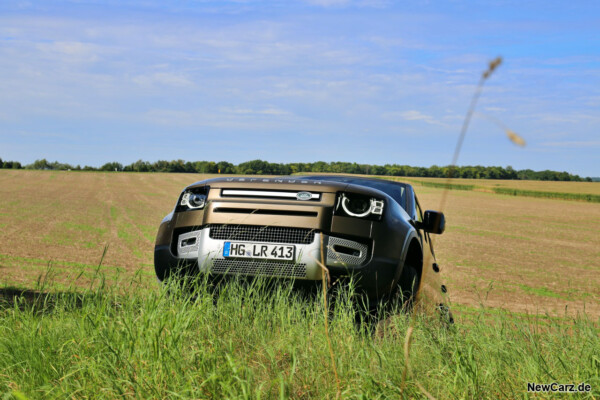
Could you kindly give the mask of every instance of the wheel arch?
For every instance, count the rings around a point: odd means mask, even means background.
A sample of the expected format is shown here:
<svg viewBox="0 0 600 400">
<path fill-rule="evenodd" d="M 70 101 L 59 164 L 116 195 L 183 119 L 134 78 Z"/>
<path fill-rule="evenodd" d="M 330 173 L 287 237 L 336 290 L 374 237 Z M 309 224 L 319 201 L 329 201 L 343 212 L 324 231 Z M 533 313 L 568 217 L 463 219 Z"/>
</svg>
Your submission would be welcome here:
<svg viewBox="0 0 600 400">
<path fill-rule="evenodd" d="M 403 244 L 401 256 L 397 270 L 395 280 L 395 284 L 397 284 L 402 274 L 402 271 L 407 262 L 416 262 L 414 266 L 417 270 L 419 277 L 422 277 L 423 269 L 423 254 L 422 243 L 417 233 L 416 229 L 412 228 L 407 235 Z"/>
<path fill-rule="evenodd" d="M 414 267 L 419 277 L 421 280 L 423 273 L 423 252 L 422 248 L 421 243 L 418 239 L 412 238 L 409 243 L 405 257 L 403 266 L 406 265 L 410 265 Z"/>
</svg>

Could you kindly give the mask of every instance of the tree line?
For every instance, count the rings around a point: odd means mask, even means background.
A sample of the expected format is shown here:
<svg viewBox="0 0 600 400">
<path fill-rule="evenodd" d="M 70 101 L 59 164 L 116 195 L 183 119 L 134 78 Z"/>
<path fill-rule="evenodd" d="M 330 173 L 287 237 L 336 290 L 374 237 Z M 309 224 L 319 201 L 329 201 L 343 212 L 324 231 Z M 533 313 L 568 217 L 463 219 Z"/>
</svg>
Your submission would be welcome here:
<svg viewBox="0 0 600 400">
<path fill-rule="evenodd" d="M 65 170 L 147 172 L 209 173 L 260 175 L 288 175 L 301 172 L 361 174 L 389 176 L 424 177 L 431 177 L 444 178 L 450 175 L 456 178 L 561 181 L 592 181 L 589 177 L 585 178 L 566 172 L 561 172 L 549 170 L 539 171 L 534 171 L 530 169 L 516 170 L 511 167 L 489 166 L 444 166 L 418 167 L 394 164 L 376 165 L 345 162 L 328 162 L 320 161 L 309 163 L 272 163 L 261 160 L 254 160 L 241 163 L 237 165 L 224 161 L 194 161 L 174 160 L 170 161 L 162 160 L 151 163 L 147 161 L 139 160 L 128 165 L 124 165 L 118 162 L 110 162 L 98 167 L 72 165 L 56 161 L 52 162 L 42 159 L 24 166 L 18 161 L 4 161 L 0 160 L 0 165 L 6 169 Z"/>
</svg>

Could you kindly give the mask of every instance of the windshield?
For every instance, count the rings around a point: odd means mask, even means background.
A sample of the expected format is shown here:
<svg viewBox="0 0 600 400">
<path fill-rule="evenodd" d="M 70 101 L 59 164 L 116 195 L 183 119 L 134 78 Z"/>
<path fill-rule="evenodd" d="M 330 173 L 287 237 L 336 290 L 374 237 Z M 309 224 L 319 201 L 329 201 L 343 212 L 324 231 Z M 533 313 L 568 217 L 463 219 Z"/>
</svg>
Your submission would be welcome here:
<svg viewBox="0 0 600 400">
<path fill-rule="evenodd" d="M 326 176 L 304 176 L 298 178 L 316 180 L 331 181 L 359 185 L 368 187 L 379 190 L 387 194 L 391 197 L 406 211 L 406 184 L 397 182 L 394 182 L 382 179 L 371 179 L 355 177 L 328 175 Z"/>
</svg>

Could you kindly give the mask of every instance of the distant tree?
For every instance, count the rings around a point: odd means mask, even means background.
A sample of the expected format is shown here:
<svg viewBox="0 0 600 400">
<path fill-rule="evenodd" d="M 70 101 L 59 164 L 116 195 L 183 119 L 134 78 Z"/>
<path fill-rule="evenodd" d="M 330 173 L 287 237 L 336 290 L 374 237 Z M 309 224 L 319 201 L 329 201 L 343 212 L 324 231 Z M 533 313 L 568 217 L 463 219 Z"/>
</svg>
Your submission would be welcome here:
<svg viewBox="0 0 600 400">
<path fill-rule="evenodd" d="M 501 175 L 500 176 L 500 171 L 495 167 L 490 167 L 488 168 L 487 168 L 484 176 L 488 179 L 500 179 Z"/>
<path fill-rule="evenodd" d="M 203 161 L 203 168 L 201 172 L 206 173 L 218 173 L 219 169 L 218 164 L 212 161 Z"/>
<path fill-rule="evenodd" d="M 271 168 L 268 162 L 262 160 L 256 159 L 258 160 L 253 160 L 239 164 L 237 168 L 237 172 L 243 174 L 271 174 Z"/>
<path fill-rule="evenodd" d="M 434 165 L 429 168 L 429 175 L 432 177 L 443 177 L 444 175 L 442 170 L 443 169 L 436 165 Z"/>
<path fill-rule="evenodd" d="M 123 166 L 121 163 L 115 162 L 110 162 L 105 164 L 99 169 L 102 171 L 123 171 Z"/>
<path fill-rule="evenodd" d="M 193 163 L 188 161 L 189 162 L 186 162 L 184 166 L 185 172 L 190 173 L 195 172 L 194 166 Z"/>
<path fill-rule="evenodd" d="M 151 167 L 148 161 L 138 160 L 130 165 L 130 170 L 136 172 L 147 172 L 151 171 Z"/>
<path fill-rule="evenodd" d="M 294 172 L 309 172 L 313 169 L 312 168 L 311 164 L 305 163 L 296 163 L 297 167 L 297 171 Z"/>
<path fill-rule="evenodd" d="M 169 163 L 168 162 L 167 171 L 170 172 L 179 172 L 177 173 L 185 172 L 185 165 L 183 160 L 179 159 L 180 160 L 174 160 Z"/>
<path fill-rule="evenodd" d="M 55 162 L 50 163 L 51 167 L 51 169 L 56 170 L 69 170 L 73 168 L 70 164 L 66 163 L 61 163 L 57 161 L 53 161 Z"/>
<path fill-rule="evenodd" d="M 171 171 L 170 170 L 170 165 L 169 161 L 163 160 L 159 160 L 152 164 L 152 169 L 157 172 L 173 172 Z"/>
<path fill-rule="evenodd" d="M 289 164 L 279 164 L 280 168 L 281 168 L 280 173 L 282 175 L 290 175 L 291 173 L 291 169 Z"/>
<path fill-rule="evenodd" d="M 512 166 L 507 166 L 506 169 L 506 178 L 504 179 L 517 179 L 517 173 L 513 168 Z"/>
<path fill-rule="evenodd" d="M 46 159 L 43 159 L 39 160 L 35 160 L 33 163 L 26 166 L 27 169 L 34 169 L 39 170 L 52 169 L 50 165 Z"/>
<path fill-rule="evenodd" d="M 326 172 L 328 169 L 328 165 L 326 162 L 322 161 L 318 161 L 314 163 L 312 163 L 311 168 L 311 172 Z"/>
<path fill-rule="evenodd" d="M 217 172 L 219 172 L 223 174 L 230 174 L 235 173 L 235 166 L 232 164 L 228 162 L 224 161 L 219 161 L 216 166 L 217 168 Z"/>
<path fill-rule="evenodd" d="M 363 164 L 339 161 L 331 162 L 318 161 L 313 163 L 272 163 L 258 159 L 245 162 L 235 165 L 226 161 L 203 161 L 187 162 L 181 159 L 169 161 L 161 160 L 151 163 L 141 160 L 125 166 L 117 162 L 109 162 L 98 168 L 78 165 L 74 167 L 67 163 L 49 162 L 45 159 L 39 159 L 25 166 L 26 169 L 53 170 L 85 170 L 149 172 L 185 172 L 234 174 L 261 174 L 286 175 L 303 172 L 361 174 L 395 176 L 418 177 L 430 177 L 441 178 L 445 177 L 479 179 L 506 179 L 560 181 L 594 181 L 595 178 L 582 178 L 578 175 L 571 174 L 565 171 L 561 172 L 548 170 L 534 171 L 530 169 L 516 170 L 511 166 L 504 167 L 498 166 L 447 166 L 441 167 L 434 165 L 427 167 L 418 167 L 406 165 L 388 164 L 383 165 Z M 20 162 L 0 159 L 0 168 L 10 168 L 19 169 L 23 168 Z"/>
</svg>

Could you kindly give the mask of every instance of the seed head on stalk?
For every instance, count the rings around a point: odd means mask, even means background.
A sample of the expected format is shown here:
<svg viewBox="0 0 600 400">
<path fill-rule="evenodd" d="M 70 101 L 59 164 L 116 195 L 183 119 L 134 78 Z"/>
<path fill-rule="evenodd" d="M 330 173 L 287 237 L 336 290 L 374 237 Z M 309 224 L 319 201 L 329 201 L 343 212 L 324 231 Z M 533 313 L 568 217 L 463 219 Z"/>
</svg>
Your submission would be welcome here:
<svg viewBox="0 0 600 400">
<path fill-rule="evenodd" d="M 465 135 L 467 131 L 485 82 L 502 63 L 502 57 L 499 56 L 488 63 L 488 67 L 482 74 L 473 95 L 463 123 L 455 149 L 452 161 L 447 176 L 447 184 L 449 184 L 454 174 L 459 155 L 461 150 Z M 405 387 L 407 377 L 412 377 L 412 372 L 410 366 L 410 347 L 414 328 L 415 316 L 414 311 L 410 323 L 405 336 L 404 359 L 405 362 L 400 389 L 402 393 Z M 511 141 L 516 144 L 521 146 L 525 146 L 525 140 L 516 133 L 500 123 L 501 126 Z M 449 185 L 447 185 L 443 192 L 438 210 L 443 211 L 447 197 Z M 435 399 L 416 379 L 415 383 L 424 396 L 430 399 Z M 430 253 L 426 251 L 423 266 L 429 265 L 431 261 Z M 433 247 L 433 238 L 429 237 L 430 243 Z"/>
<path fill-rule="evenodd" d="M 483 72 L 482 77 L 483 79 L 487 79 L 502 62 L 502 56 L 501 58 L 500 56 L 489 62 L 488 68 L 487 70 Z"/>
</svg>

